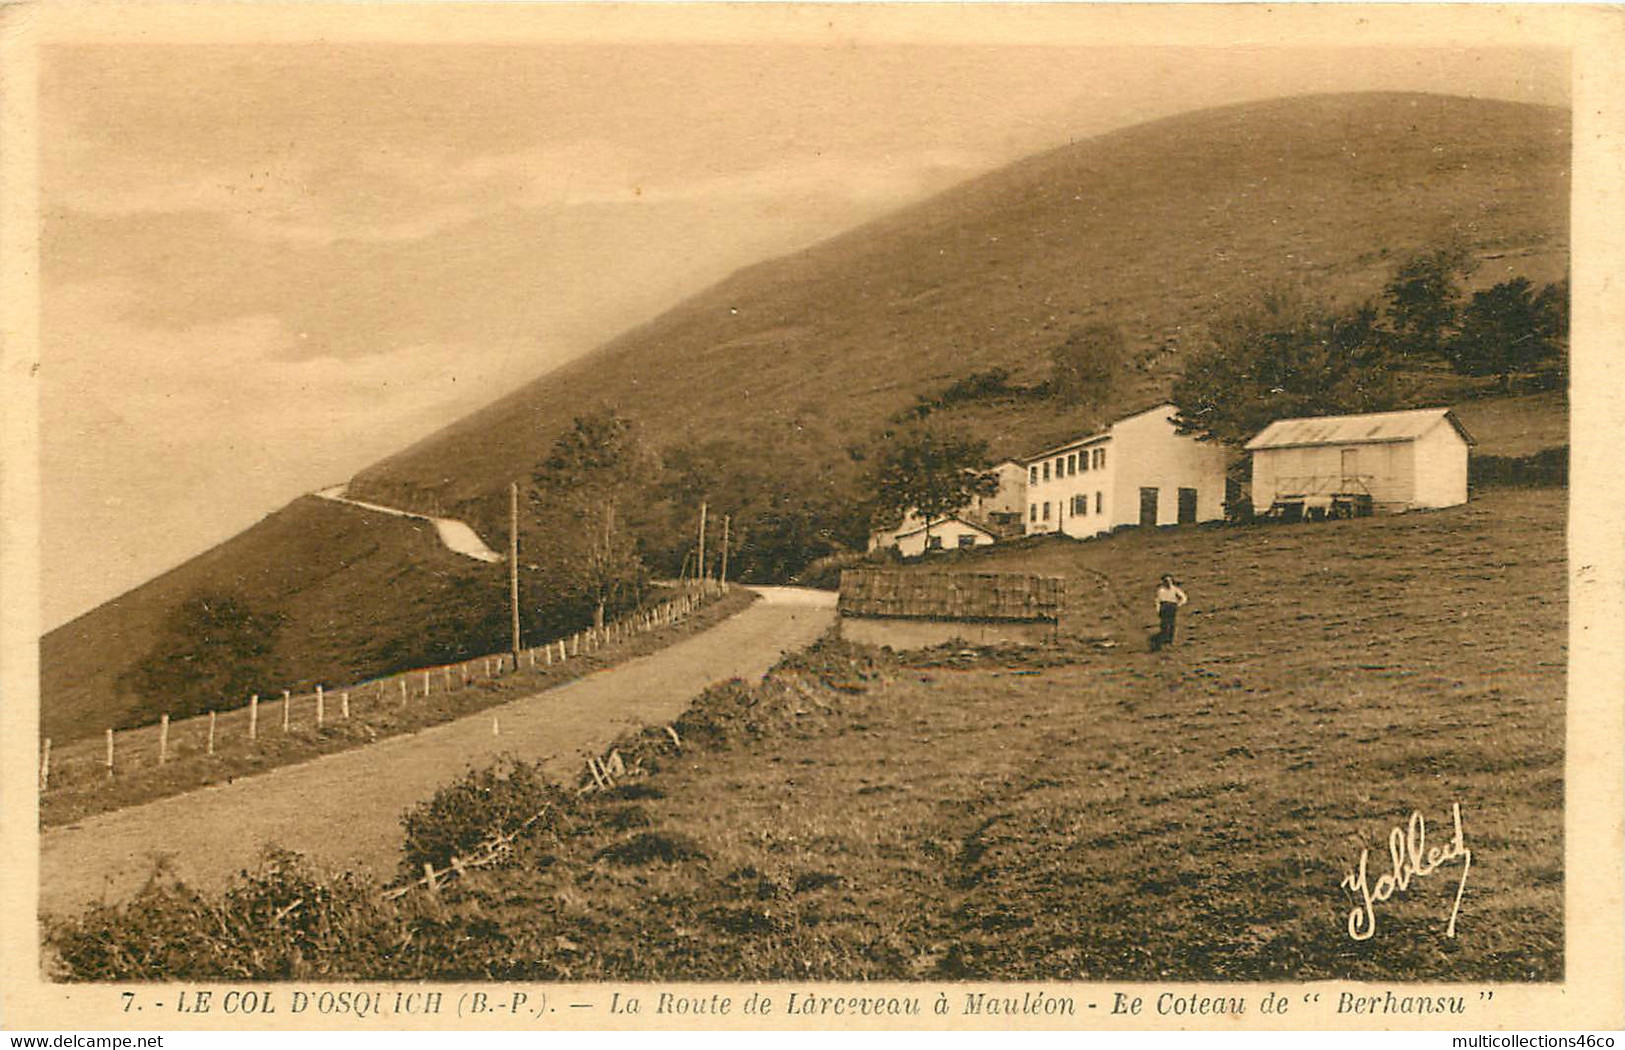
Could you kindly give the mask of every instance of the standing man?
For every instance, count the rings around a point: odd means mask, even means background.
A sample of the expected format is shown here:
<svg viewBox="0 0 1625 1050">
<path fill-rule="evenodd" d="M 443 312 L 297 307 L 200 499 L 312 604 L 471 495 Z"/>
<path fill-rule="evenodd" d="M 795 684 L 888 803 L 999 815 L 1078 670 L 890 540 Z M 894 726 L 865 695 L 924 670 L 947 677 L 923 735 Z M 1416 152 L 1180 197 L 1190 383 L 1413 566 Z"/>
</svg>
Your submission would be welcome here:
<svg viewBox="0 0 1625 1050">
<path fill-rule="evenodd" d="M 1151 637 L 1151 651 L 1156 652 L 1174 643 L 1178 610 L 1187 603 L 1188 597 L 1170 574 L 1163 574 L 1157 592 L 1158 613 L 1160 625 L 1159 632 Z"/>
</svg>

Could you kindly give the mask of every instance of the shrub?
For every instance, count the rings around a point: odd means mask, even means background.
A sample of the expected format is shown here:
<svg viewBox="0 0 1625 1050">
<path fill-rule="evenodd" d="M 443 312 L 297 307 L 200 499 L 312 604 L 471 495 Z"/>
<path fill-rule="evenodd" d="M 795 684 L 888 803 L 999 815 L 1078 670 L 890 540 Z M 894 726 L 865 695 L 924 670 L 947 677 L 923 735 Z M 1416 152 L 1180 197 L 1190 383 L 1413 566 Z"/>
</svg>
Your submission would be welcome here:
<svg viewBox="0 0 1625 1050">
<path fill-rule="evenodd" d="M 453 857 L 464 857 L 498 836 L 511 834 L 527 821 L 551 807 L 556 812 L 569 798 L 559 787 L 546 780 L 538 764 L 507 758 L 490 767 L 470 772 L 436 792 L 433 797 L 410 810 L 402 818 L 404 834 L 402 866 L 404 874 L 416 876 L 427 862 L 440 869 L 449 866 Z"/>
<path fill-rule="evenodd" d="M 1568 470 L 1568 447 L 1547 449 L 1524 457 L 1474 456 L 1469 460 L 1469 483 L 1474 488 L 1497 486 L 1530 487 L 1559 487 L 1567 484 Z"/>
<path fill-rule="evenodd" d="M 403 941 L 395 909 L 379 901 L 371 882 L 349 873 L 335 875 L 317 869 L 297 853 L 272 848 L 254 871 L 244 871 L 223 895 L 210 898 L 164 876 L 161 871 L 130 901 L 115 905 L 97 904 L 77 919 L 48 921 L 45 938 L 70 980 L 172 980 L 265 977 L 291 979 L 380 975 L 381 962 Z"/>
</svg>

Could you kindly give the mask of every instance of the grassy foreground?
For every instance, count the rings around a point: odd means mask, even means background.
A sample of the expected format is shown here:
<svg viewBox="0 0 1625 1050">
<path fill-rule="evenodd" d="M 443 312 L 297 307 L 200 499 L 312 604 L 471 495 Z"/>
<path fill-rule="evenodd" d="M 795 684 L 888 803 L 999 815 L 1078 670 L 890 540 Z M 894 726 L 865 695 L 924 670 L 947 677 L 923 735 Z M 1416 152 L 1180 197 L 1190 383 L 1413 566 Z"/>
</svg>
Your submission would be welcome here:
<svg viewBox="0 0 1625 1050">
<path fill-rule="evenodd" d="M 296 951 L 240 950 L 215 938 L 176 955 L 153 931 L 174 928 L 171 908 L 265 909 L 263 875 L 226 901 L 204 904 L 161 886 L 128 909 L 101 911 L 53 932 L 53 946 L 79 978 L 229 974 L 607 979 L 1209 979 L 1560 980 L 1563 974 L 1564 495 L 1560 490 L 1501 491 L 1447 512 L 1312 526 L 1189 530 L 1008 551 L 989 562 L 1062 571 L 1099 586 L 1099 627 L 1116 625 L 1119 646 L 1073 640 L 1048 651 L 941 650 L 907 660 L 831 641 L 790 659 L 762 683 L 710 689 L 679 722 L 680 751 L 658 730 L 626 738 L 620 749 L 634 772 L 617 789 L 560 802 L 521 839 L 507 863 L 385 905 L 358 890 L 346 915 L 253 934 L 288 939 Z M 1377 906 L 1375 935 L 1355 942 L 1345 930 L 1353 900 L 1339 883 L 1369 847 L 1373 880 L 1386 869 L 1387 835 L 1419 810 L 1433 846 L 1449 843 L 1451 804 L 1459 804 L 1472 859 L 1454 938 L 1445 934 L 1462 867 L 1449 862 Z M 1180 647 L 1155 657 L 1128 640 L 1151 624 L 1146 589 L 1171 564 L 1193 595 Z M 440 822 L 484 823 L 490 783 L 434 810 Z M 185 928 L 234 929 L 247 923 L 202 921 Z"/>
</svg>

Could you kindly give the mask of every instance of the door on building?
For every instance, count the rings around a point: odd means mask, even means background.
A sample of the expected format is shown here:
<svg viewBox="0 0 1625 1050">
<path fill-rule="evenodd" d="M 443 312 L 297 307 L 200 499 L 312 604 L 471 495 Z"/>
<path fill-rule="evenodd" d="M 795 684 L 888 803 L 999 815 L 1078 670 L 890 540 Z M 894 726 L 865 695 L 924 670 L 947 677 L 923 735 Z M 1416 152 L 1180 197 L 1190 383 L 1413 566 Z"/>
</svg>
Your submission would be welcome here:
<svg viewBox="0 0 1625 1050">
<path fill-rule="evenodd" d="M 1197 489 L 1180 487 L 1178 491 L 1178 515 L 1177 519 L 1180 524 L 1188 524 L 1195 523 L 1197 518 Z"/>
<path fill-rule="evenodd" d="M 1347 491 L 1353 491 L 1358 478 L 1359 472 L 1358 449 L 1342 449 L 1341 456 L 1342 490 Z"/>
<path fill-rule="evenodd" d="M 1157 523 L 1158 519 L 1159 489 L 1142 487 L 1140 491 L 1140 504 L 1139 525 L 1153 528 Z"/>
</svg>

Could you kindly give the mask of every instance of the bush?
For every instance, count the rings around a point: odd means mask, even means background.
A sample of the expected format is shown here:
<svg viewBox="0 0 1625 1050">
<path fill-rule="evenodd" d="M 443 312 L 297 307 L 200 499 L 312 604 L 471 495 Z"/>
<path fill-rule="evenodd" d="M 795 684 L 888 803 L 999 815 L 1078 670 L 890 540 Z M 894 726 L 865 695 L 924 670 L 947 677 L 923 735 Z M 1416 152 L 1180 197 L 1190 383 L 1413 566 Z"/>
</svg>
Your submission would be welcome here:
<svg viewBox="0 0 1625 1050">
<path fill-rule="evenodd" d="M 539 765 L 507 757 L 491 767 L 471 772 L 436 792 L 433 797 L 410 810 L 401 818 L 404 832 L 402 872 L 411 877 L 420 874 L 426 862 L 438 868 L 450 866 L 453 857 L 467 856 L 495 837 L 511 834 L 527 821 L 550 807 L 555 813 L 568 802 L 568 795 L 544 777 Z"/>
<path fill-rule="evenodd" d="M 1497 486 L 1524 487 L 1566 486 L 1568 477 L 1568 447 L 1547 449 L 1524 457 L 1474 456 L 1469 461 L 1469 485 L 1474 488 Z"/>
<path fill-rule="evenodd" d="M 98 904 L 76 919 L 48 921 L 45 938 L 71 980 L 190 980 L 260 977 L 297 979 L 380 975 L 380 960 L 389 958 L 402 939 L 396 910 L 380 902 L 370 881 L 348 873 L 335 875 L 318 870 L 297 853 L 268 849 L 257 869 L 243 873 L 221 897 L 207 897 L 158 873 L 132 901 L 116 905 Z"/>
<path fill-rule="evenodd" d="M 792 581 L 799 586 L 830 590 L 838 589 L 842 569 L 888 564 L 897 561 L 896 547 L 889 547 L 870 553 L 852 551 L 834 553 L 810 562 Z"/>
</svg>

